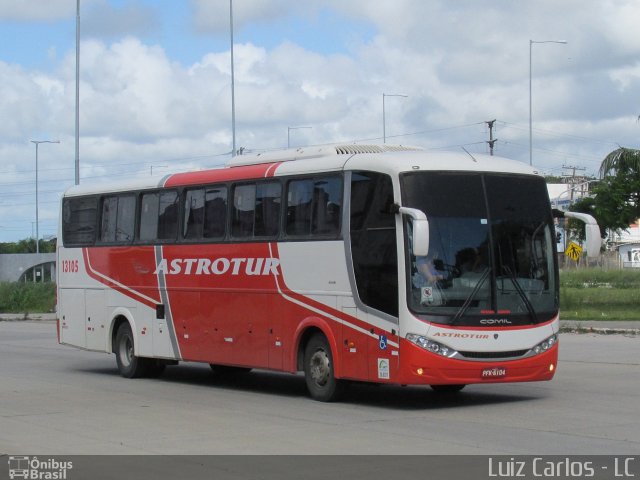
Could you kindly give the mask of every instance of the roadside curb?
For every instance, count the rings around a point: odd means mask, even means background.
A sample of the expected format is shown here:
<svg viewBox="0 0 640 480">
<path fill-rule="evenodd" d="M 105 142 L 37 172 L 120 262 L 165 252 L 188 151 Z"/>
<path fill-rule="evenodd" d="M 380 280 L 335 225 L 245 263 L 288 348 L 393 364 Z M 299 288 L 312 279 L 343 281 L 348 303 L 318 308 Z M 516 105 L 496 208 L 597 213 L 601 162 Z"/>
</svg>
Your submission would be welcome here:
<svg viewBox="0 0 640 480">
<path fill-rule="evenodd" d="M 565 325 L 560 327 L 560 333 L 586 334 L 590 333 L 602 335 L 620 335 L 635 336 L 640 335 L 640 328 L 636 329 L 632 328 L 612 328 L 588 326 L 583 326 L 574 324 L 572 325 Z"/>
<path fill-rule="evenodd" d="M 0 322 L 5 321 L 9 322 L 24 321 L 55 321 L 57 317 L 56 313 L 4 313 L 0 315 Z"/>
<path fill-rule="evenodd" d="M 640 336 L 640 321 L 636 320 L 616 321 L 588 320 L 582 320 L 569 319 L 565 320 L 560 320 L 560 333 L 583 334 L 588 334 L 611 335 L 615 334 L 629 336 Z"/>
</svg>

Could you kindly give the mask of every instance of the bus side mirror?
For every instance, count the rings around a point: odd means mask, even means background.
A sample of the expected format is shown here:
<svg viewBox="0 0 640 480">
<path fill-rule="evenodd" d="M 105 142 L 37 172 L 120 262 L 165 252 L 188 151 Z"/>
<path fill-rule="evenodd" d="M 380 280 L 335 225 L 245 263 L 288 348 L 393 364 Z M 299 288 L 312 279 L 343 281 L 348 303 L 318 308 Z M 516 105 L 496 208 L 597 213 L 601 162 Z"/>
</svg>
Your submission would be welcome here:
<svg viewBox="0 0 640 480">
<path fill-rule="evenodd" d="M 564 212 L 564 217 L 577 219 L 585 223 L 585 230 L 586 238 L 585 243 L 587 256 L 595 256 L 599 255 L 601 247 L 601 236 L 599 227 L 595 219 L 590 215 L 584 213 L 572 212 L 566 211 L 568 212 Z"/>
<path fill-rule="evenodd" d="M 412 242 L 413 254 L 418 257 L 427 256 L 429 249 L 429 224 L 425 213 L 420 210 L 406 207 L 399 207 L 399 213 L 410 217 L 412 222 Z"/>
</svg>

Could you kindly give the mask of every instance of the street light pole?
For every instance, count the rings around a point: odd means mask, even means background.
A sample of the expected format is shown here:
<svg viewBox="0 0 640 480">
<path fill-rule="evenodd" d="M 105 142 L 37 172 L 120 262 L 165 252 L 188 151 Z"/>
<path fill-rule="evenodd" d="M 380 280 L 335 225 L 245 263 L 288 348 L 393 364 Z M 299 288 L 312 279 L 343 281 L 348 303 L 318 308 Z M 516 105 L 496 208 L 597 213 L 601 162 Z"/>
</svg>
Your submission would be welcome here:
<svg viewBox="0 0 640 480">
<path fill-rule="evenodd" d="M 383 93 L 382 96 L 383 119 L 383 143 L 386 143 L 386 123 L 385 102 L 385 98 L 388 97 L 403 97 L 407 99 L 408 95 L 400 94 L 387 94 Z"/>
<path fill-rule="evenodd" d="M 234 47 L 233 24 L 233 0 L 229 0 L 230 24 L 230 36 L 231 78 L 231 86 L 232 120 L 232 157 L 236 156 L 236 140 L 235 117 L 235 107 L 234 64 Z"/>
<path fill-rule="evenodd" d="M 532 167 L 532 47 L 534 43 L 549 43 L 566 44 L 569 42 L 562 40 L 550 40 L 536 41 L 530 39 L 529 42 L 529 108 L 529 150 L 530 164 Z"/>
<path fill-rule="evenodd" d="M 287 127 L 287 147 L 289 150 L 290 146 L 290 132 L 291 130 L 302 129 L 310 129 L 313 127 L 309 126 L 296 126 L 294 127 Z"/>
<path fill-rule="evenodd" d="M 31 143 L 34 143 L 36 148 L 35 153 L 36 153 L 35 160 L 36 160 L 35 167 L 36 165 L 35 174 L 35 186 L 36 208 L 36 219 L 35 223 L 36 235 L 36 253 L 39 253 L 39 219 L 38 196 L 38 150 L 39 144 L 44 143 L 54 143 L 59 144 L 60 142 L 59 140 L 55 141 L 37 141 L 31 140 Z"/>
<path fill-rule="evenodd" d="M 80 58 L 80 0 L 77 0 L 76 23 L 76 76 L 75 83 L 76 81 L 75 92 L 76 97 L 75 100 L 75 185 L 79 185 L 80 181 L 79 166 L 79 95 L 79 80 Z"/>
</svg>

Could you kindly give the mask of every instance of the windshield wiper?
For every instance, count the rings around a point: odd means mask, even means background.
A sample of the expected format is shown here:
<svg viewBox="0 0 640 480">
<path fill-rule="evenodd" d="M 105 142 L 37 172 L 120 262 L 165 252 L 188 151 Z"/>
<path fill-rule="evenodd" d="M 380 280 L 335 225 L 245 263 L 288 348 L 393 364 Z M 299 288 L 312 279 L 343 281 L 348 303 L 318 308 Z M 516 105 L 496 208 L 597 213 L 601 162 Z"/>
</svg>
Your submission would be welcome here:
<svg viewBox="0 0 640 480">
<path fill-rule="evenodd" d="M 458 311 L 449 324 L 455 325 L 460 318 L 464 315 L 470 306 L 473 299 L 480 289 L 486 279 L 489 275 L 491 269 L 487 268 L 483 273 L 472 291 Z"/>
<path fill-rule="evenodd" d="M 509 278 L 514 285 L 515 289 L 525 305 L 531 317 L 532 324 L 538 324 L 538 319 L 532 304 L 526 295 L 524 291 L 517 281 L 516 275 L 514 273 L 507 265 L 503 265 L 503 269 L 509 276 Z"/>
</svg>

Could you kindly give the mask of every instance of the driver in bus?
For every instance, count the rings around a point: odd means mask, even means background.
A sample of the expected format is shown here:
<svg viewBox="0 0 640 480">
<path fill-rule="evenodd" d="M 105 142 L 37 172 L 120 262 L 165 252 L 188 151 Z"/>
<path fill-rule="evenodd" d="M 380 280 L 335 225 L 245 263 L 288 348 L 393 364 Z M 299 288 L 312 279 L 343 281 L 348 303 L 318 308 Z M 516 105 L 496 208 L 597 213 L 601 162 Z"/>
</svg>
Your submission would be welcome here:
<svg viewBox="0 0 640 480">
<path fill-rule="evenodd" d="M 438 282 L 444 279 L 444 275 L 438 272 L 434 264 L 434 260 L 438 259 L 438 252 L 434 251 L 430 256 L 424 257 L 416 257 L 415 265 L 417 271 L 413 276 L 412 281 L 414 288 L 418 289 L 420 293 L 420 303 L 424 305 L 439 305 L 445 302 Z"/>
<path fill-rule="evenodd" d="M 423 278 L 426 284 L 435 285 L 437 281 L 444 279 L 444 276 L 437 271 L 434 264 L 434 259 L 437 258 L 437 252 L 431 257 L 416 257 L 416 266 L 418 274 Z"/>
</svg>

